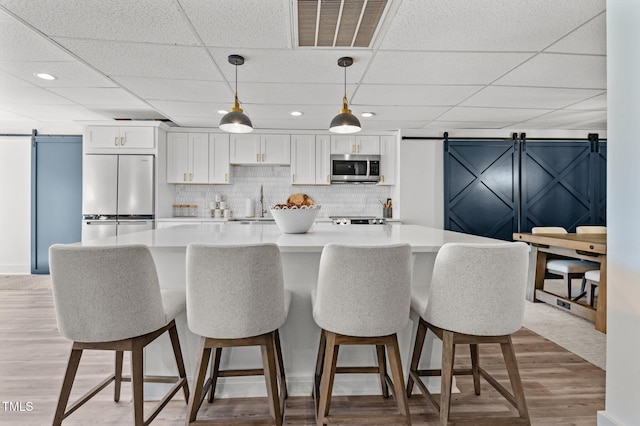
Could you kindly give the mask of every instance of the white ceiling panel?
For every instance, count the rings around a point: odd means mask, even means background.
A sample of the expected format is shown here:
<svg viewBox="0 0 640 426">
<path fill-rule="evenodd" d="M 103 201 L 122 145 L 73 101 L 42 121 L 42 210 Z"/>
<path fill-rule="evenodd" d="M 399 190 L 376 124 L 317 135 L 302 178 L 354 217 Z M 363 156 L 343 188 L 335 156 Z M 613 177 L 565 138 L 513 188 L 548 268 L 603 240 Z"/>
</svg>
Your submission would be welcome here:
<svg viewBox="0 0 640 426">
<path fill-rule="evenodd" d="M 181 127 L 209 128 L 217 128 L 219 124 L 220 117 L 205 117 L 183 116 L 178 116 L 176 117 L 172 117 L 172 121 L 176 124 Z"/>
<path fill-rule="evenodd" d="M 164 119 L 168 118 L 161 114 L 150 106 L 119 106 L 100 106 L 92 107 L 92 110 L 99 114 L 103 115 L 112 119 L 132 119 L 139 120 L 160 119 Z"/>
<path fill-rule="evenodd" d="M 289 84 L 273 83 L 239 83 L 238 94 L 240 101 L 250 104 L 265 104 L 269 105 L 290 104 L 308 104 L 310 99 L 314 105 L 334 105 L 339 109 L 342 104 L 342 100 L 344 93 L 344 86 L 341 84 L 297 84 L 293 83 Z M 347 85 L 347 94 L 349 98 L 355 89 L 354 85 Z M 233 96 L 230 92 L 226 97 L 228 104 L 233 101 Z"/>
<path fill-rule="evenodd" d="M 478 85 L 456 86 L 414 85 L 403 85 L 363 84 L 358 87 L 357 93 L 352 97 L 352 103 L 376 105 L 380 104 L 389 105 L 413 105 L 452 106 L 457 104 L 482 88 L 483 86 Z"/>
<path fill-rule="evenodd" d="M 206 46 L 214 47 L 253 48 L 291 48 L 291 42 L 290 30 L 291 25 L 288 2 L 284 0 L 220 0 L 214 1 L 192 0 L 178 0 Z"/>
<path fill-rule="evenodd" d="M 606 13 L 601 14 L 551 46 L 545 50 L 549 52 L 606 55 Z"/>
<path fill-rule="evenodd" d="M 344 68 L 338 66 L 337 62 L 340 57 L 347 56 L 354 58 L 353 65 L 347 68 L 347 82 L 353 82 L 358 80 L 364 71 L 371 56 L 370 52 L 364 50 L 308 49 L 282 50 L 216 49 L 209 48 L 210 52 L 227 79 L 232 82 L 235 80 L 235 66 L 228 63 L 228 55 L 233 54 L 241 54 L 245 59 L 244 65 L 238 66 L 238 82 L 254 82 L 258 83 L 267 82 L 300 83 L 344 83 Z"/>
<path fill-rule="evenodd" d="M 421 121 L 425 122 L 435 119 L 449 109 L 449 107 L 409 106 L 385 106 L 363 105 L 351 105 L 352 112 L 357 115 L 362 123 L 366 122 L 387 121 L 399 120 L 410 121 Z M 363 118 L 359 116 L 364 112 L 374 112 L 376 116 L 369 118 Z M 335 114 L 339 113 L 335 108 Z"/>
<path fill-rule="evenodd" d="M 4 106 L 11 109 L 15 109 L 15 105 L 6 105 L 0 104 L 0 123 L 4 122 L 15 121 L 28 121 L 33 120 L 22 115 L 2 109 Z"/>
<path fill-rule="evenodd" d="M 361 82 L 366 83 L 384 84 L 390 82 L 396 82 L 404 84 L 440 84 L 459 85 L 488 84 L 530 57 L 530 54 L 516 53 L 471 53 L 449 52 L 393 52 L 381 51 L 372 59 L 370 67 Z"/>
<path fill-rule="evenodd" d="M 588 111 L 566 110 L 561 110 L 557 111 L 553 111 L 543 115 L 527 120 L 527 124 L 539 122 L 549 124 L 559 124 L 566 125 L 572 123 L 606 121 L 606 111 Z"/>
<path fill-rule="evenodd" d="M 326 126 L 328 126 L 331 120 L 338 112 L 340 106 L 310 106 L 308 105 L 303 108 L 298 104 L 264 105 L 256 105 L 252 104 L 247 106 L 251 112 L 250 118 L 258 120 L 288 120 L 292 122 L 310 121 L 309 117 L 320 118 L 323 122 L 326 121 Z M 300 111 L 304 114 L 299 117 L 294 117 L 289 114 L 293 111 Z M 223 117 L 220 114 L 219 118 Z"/>
<path fill-rule="evenodd" d="M 552 54 L 542 53 L 528 61 L 495 82 L 495 85 L 507 85 L 537 87 L 554 87 L 577 88 L 606 89 L 606 56 L 595 56 L 560 54 Z"/>
<path fill-rule="evenodd" d="M 16 105 L 13 109 L 15 113 L 37 120 L 45 122 L 54 122 L 67 119 L 67 117 L 71 115 L 77 118 L 75 120 L 104 120 L 111 117 L 96 112 L 80 105 L 57 105 L 53 106 L 49 105 Z"/>
<path fill-rule="evenodd" d="M 0 70 L 0 88 L 7 87 L 11 88 L 16 87 L 36 87 L 27 81 L 14 76 L 8 73 L 4 72 Z"/>
<path fill-rule="evenodd" d="M 565 107 L 600 94 L 601 90 L 570 89 L 554 88 L 509 87 L 506 86 L 488 86 L 460 104 L 462 106 L 495 107 L 532 108 L 541 108 L 556 109 Z"/>
<path fill-rule="evenodd" d="M 607 107 L 607 97 L 606 93 L 601 95 L 600 95 L 584 101 L 574 104 L 566 108 L 567 109 L 592 110 L 601 110 L 606 111 Z"/>
<path fill-rule="evenodd" d="M 60 87 L 116 87 L 116 84 L 108 78 L 85 65 L 78 62 L 58 62 L 24 61 L 18 62 L 0 61 L 0 69 L 12 74 L 17 77 L 28 81 L 37 86 L 45 88 Z M 55 80 L 45 80 L 38 78 L 33 74 L 38 73 L 48 73 L 58 78 Z"/>
<path fill-rule="evenodd" d="M 494 108 L 458 107 L 454 107 L 436 119 L 440 121 L 471 121 L 480 122 L 484 121 L 491 122 L 502 122 L 511 121 L 515 122 L 528 120 L 541 115 L 551 112 L 551 110 L 537 109 Z"/>
<path fill-rule="evenodd" d="M 223 105 L 219 104 L 203 102 L 163 101 L 151 100 L 147 102 L 168 118 L 173 119 L 174 116 L 188 117 L 190 116 L 198 118 L 214 116 L 221 117 L 217 114 L 217 110 L 224 107 Z M 226 106 L 228 108 L 231 104 Z"/>
<path fill-rule="evenodd" d="M 435 50 L 496 51 L 536 51 L 544 48 L 582 23 L 605 9 L 605 0 L 547 0 L 525 1 L 493 0 L 403 0 L 381 45 L 381 49 L 390 50 Z"/>
<path fill-rule="evenodd" d="M 497 129 L 508 128 L 514 125 L 517 122 L 509 122 L 505 121 L 501 122 L 477 121 L 432 121 L 423 128 L 432 129 L 438 129 L 445 131 L 452 129 Z"/>
<path fill-rule="evenodd" d="M 206 102 L 232 100 L 232 93 L 228 84 L 224 82 L 220 82 L 196 80 L 187 80 L 167 79 L 115 76 L 114 79 L 124 87 L 144 99 L 162 100 Z"/>
<path fill-rule="evenodd" d="M 204 49 L 195 47 L 109 42 L 98 42 L 86 40 L 62 38 L 57 40 L 69 50 L 80 58 L 109 76 L 130 76 L 220 81 L 222 78 Z"/>
<path fill-rule="evenodd" d="M 120 88 L 54 88 L 49 90 L 75 102 L 81 104 L 93 106 L 106 105 L 128 105 L 137 106 L 146 105 L 143 101 Z"/>
<path fill-rule="evenodd" d="M 197 45 L 197 40 L 191 30 L 174 0 L 85 0 L 79 1 L 53 0 L 24 1 L 20 0 L 0 0 L 0 3 L 9 9 L 16 15 L 41 31 L 55 37 L 67 37 L 121 41 L 129 41 L 166 44 Z"/>
<path fill-rule="evenodd" d="M 23 104 L 46 105 L 58 105 L 73 104 L 73 102 L 69 100 L 41 88 L 33 87 L 0 87 L 0 101 L 4 104 L 14 104 L 19 105 Z"/>
<path fill-rule="evenodd" d="M 30 61 L 34 60 L 43 61 L 73 61 L 73 58 L 50 41 L 44 39 L 31 29 L 15 21 L 2 21 L 2 25 L 0 25 L 0 52 L 2 52 L 0 60 L 5 61 Z"/>
</svg>

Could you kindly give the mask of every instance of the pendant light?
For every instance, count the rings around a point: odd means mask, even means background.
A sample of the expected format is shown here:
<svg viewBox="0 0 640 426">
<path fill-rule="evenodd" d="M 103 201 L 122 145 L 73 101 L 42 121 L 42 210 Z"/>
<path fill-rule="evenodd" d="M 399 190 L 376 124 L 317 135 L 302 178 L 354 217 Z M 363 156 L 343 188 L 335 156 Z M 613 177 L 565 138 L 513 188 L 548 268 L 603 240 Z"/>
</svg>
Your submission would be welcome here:
<svg viewBox="0 0 640 426">
<path fill-rule="evenodd" d="M 253 131 L 253 127 L 251 121 L 248 116 L 243 113 L 243 109 L 240 106 L 237 94 L 237 66 L 244 64 L 244 58 L 239 55 L 230 55 L 228 58 L 229 63 L 235 65 L 235 96 L 234 105 L 227 114 L 223 116 L 220 122 L 219 127 L 221 130 L 232 133 L 248 133 Z"/>
<path fill-rule="evenodd" d="M 361 130 L 361 126 L 358 118 L 354 115 L 352 113 L 348 106 L 348 102 L 346 92 L 346 68 L 353 64 L 353 59 L 350 57 L 343 57 L 338 60 L 338 65 L 345 69 L 344 86 L 344 92 L 342 109 L 339 112 L 331 121 L 329 130 L 334 133 L 348 134 L 357 132 Z"/>
</svg>

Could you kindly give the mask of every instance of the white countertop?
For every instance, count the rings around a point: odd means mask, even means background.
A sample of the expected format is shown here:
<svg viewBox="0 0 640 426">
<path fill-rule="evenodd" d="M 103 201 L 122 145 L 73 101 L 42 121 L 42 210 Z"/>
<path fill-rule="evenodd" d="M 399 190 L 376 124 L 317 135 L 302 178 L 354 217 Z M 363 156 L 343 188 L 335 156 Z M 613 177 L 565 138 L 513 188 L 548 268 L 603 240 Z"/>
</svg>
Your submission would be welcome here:
<svg viewBox="0 0 640 426">
<path fill-rule="evenodd" d="M 145 244 L 152 248 L 184 248 L 191 242 L 228 245 L 258 243 L 276 243 L 282 252 L 320 252 L 327 243 L 370 245 L 405 243 L 411 244 L 413 252 L 437 252 L 444 243 L 453 242 L 486 243 L 497 243 L 502 241 L 482 237 L 415 225 L 401 225 L 397 224 L 385 225 L 338 226 L 326 223 L 316 223 L 306 234 L 283 234 L 275 224 L 254 223 L 245 225 L 221 226 L 214 224 L 203 224 L 183 225 L 134 233 L 88 241 L 78 243 L 84 246 L 122 245 L 129 244 Z"/>
</svg>

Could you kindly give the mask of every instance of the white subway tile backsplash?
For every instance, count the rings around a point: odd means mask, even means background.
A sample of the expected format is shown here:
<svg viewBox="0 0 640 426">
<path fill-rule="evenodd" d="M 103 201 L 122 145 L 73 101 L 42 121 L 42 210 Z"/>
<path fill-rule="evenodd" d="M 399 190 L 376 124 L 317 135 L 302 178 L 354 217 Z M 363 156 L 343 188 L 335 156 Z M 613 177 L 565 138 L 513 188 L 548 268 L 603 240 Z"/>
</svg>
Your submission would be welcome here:
<svg viewBox="0 0 640 426">
<path fill-rule="evenodd" d="M 232 166 L 232 185 L 176 185 L 175 198 L 175 204 L 198 204 L 198 216 L 205 217 L 210 216 L 209 206 L 215 199 L 216 194 L 222 195 L 222 199 L 228 203 L 235 217 L 243 217 L 245 213 L 245 203 L 247 198 L 252 198 L 259 204 L 260 184 L 264 189 L 264 201 L 265 209 L 274 204 L 284 203 L 291 194 L 298 193 L 306 193 L 318 204 L 322 206 L 319 217 L 324 217 L 340 215 L 371 216 L 382 217 L 382 207 L 379 201 L 385 201 L 390 195 L 392 187 L 386 186 L 347 184 L 343 184 L 327 186 L 294 186 L 290 184 L 290 168 L 283 166 Z M 256 212 L 260 211 L 258 205 Z"/>
</svg>

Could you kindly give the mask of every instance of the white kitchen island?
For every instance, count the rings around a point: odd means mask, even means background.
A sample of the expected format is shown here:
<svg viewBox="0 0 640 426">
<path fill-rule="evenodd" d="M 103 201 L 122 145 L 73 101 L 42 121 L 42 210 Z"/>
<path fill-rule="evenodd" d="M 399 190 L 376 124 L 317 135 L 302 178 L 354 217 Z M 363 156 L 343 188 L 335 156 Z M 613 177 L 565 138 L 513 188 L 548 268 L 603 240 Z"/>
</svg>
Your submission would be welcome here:
<svg viewBox="0 0 640 426">
<path fill-rule="evenodd" d="M 428 286 L 436 253 L 443 244 L 449 242 L 494 243 L 501 241 L 415 225 L 363 225 L 341 226 L 317 223 L 306 234 L 283 234 L 275 224 L 235 224 L 214 223 L 198 225 L 185 225 L 135 233 L 83 242 L 84 246 L 142 244 L 150 246 L 158 271 L 161 288 L 185 288 L 186 246 L 192 242 L 227 245 L 255 243 L 276 243 L 282 254 L 285 287 L 293 293 L 291 308 L 287 321 L 280 330 L 285 368 L 290 395 L 310 395 L 320 332 L 312 317 L 310 293 L 316 287 L 321 250 L 328 243 L 371 245 L 406 243 L 411 244 L 414 261 L 413 286 Z M 145 373 L 149 375 L 177 375 L 168 337 L 164 336 L 149 346 L 145 354 Z M 220 378 L 217 394 L 222 397 L 266 396 L 266 388 L 262 377 Z M 378 376 L 373 375 L 341 375 L 335 378 L 334 395 L 375 394 L 380 392 Z M 259 348 L 234 348 L 224 350 L 220 368 L 261 368 Z M 189 377 L 193 375 L 199 338 L 188 331 L 186 315 L 182 313 L 177 320 L 185 363 Z M 375 365 L 376 360 L 374 347 L 341 347 L 338 365 Z M 410 350 L 417 327 L 417 317 L 412 319 L 398 336 L 405 375 L 410 361 Z M 423 366 L 438 366 L 440 362 L 440 345 L 437 339 L 430 352 L 428 348 L 434 337 L 429 335 L 423 355 Z M 160 384 L 149 384 L 145 389 L 145 397 L 152 399 L 161 393 Z M 430 378 L 429 388 L 439 389 L 439 378 Z"/>
</svg>

